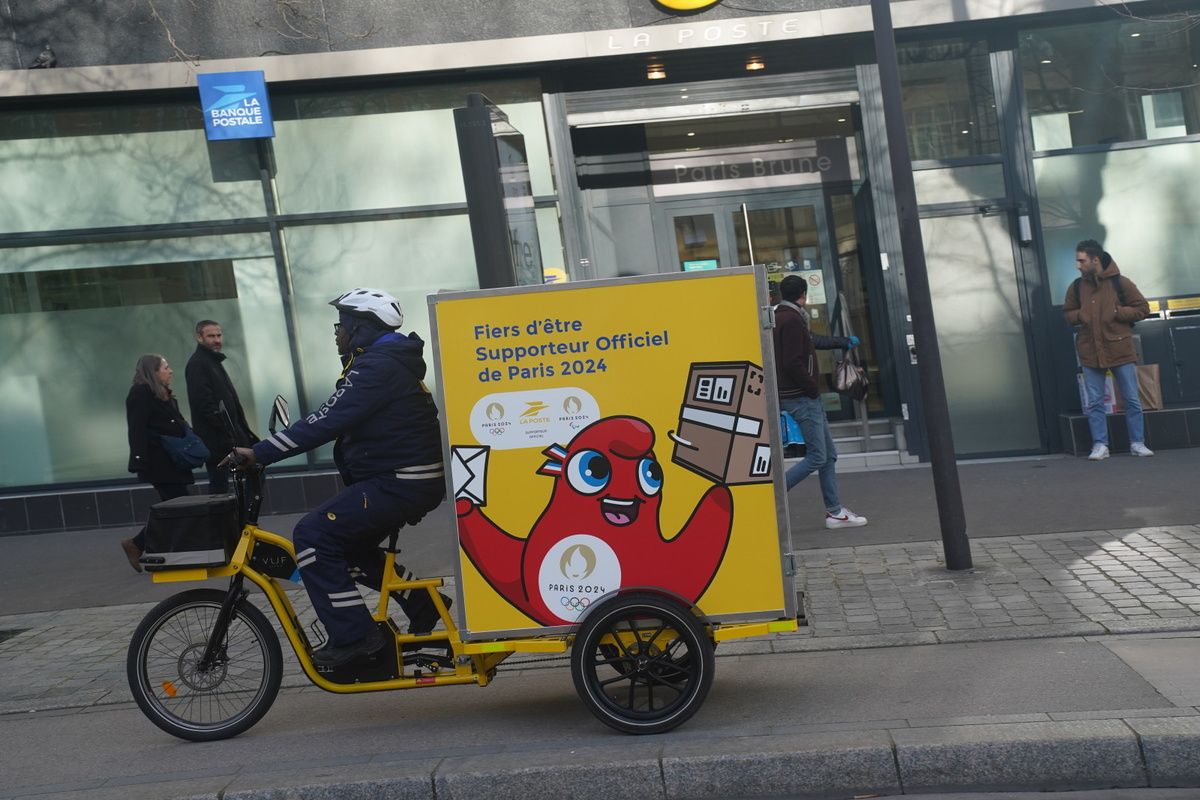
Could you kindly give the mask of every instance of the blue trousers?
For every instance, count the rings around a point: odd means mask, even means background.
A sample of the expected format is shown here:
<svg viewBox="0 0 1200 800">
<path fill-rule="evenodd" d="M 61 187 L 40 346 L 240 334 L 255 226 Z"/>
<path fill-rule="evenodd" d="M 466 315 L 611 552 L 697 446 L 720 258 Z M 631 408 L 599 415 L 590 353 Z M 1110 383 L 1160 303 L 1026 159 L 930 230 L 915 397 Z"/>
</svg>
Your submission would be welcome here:
<svg viewBox="0 0 1200 800">
<path fill-rule="evenodd" d="M 445 483 L 440 479 L 410 480 L 396 478 L 389 474 L 364 479 L 349 486 L 305 516 L 295 525 L 293 537 L 300 574 L 315 611 L 325 627 L 331 646 L 344 646 L 366 637 L 375 625 L 351 574 L 365 578 L 377 588 L 382 565 L 379 546 L 382 540 L 401 527 L 417 523 L 444 499 Z"/>
<path fill-rule="evenodd" d="M 781 410 L 793 416 L 799 424 L 805 440 L 806 452 L 805 458 L 788 469 L 785 475 L 785 483 L 789 491 L 813 472 L 818 472 L 825 510 L 834 514 L 842 508 L 838 496 L 835 466 L 837 455 L 825 412 L 819 399 L 800 397 L 796 398 L 780 398 Z"/>
<path fill-rule="evenodd" d="M 1110 368 L 1124 405 L 1127 430 L 1130 443 L 1144 442 L 1144 417 L 1137 386 L 1136 365 L 1132 363 Z M 1083 372 L 1088 398 L 1088 405 L 1084 410 L 1087 415 L 1093 444 L 1108 444 L 1107 418 L 1104 409 L 1103 401 L 1105 384 L 1105 370 L 1084 366 Z"/>
</svg>

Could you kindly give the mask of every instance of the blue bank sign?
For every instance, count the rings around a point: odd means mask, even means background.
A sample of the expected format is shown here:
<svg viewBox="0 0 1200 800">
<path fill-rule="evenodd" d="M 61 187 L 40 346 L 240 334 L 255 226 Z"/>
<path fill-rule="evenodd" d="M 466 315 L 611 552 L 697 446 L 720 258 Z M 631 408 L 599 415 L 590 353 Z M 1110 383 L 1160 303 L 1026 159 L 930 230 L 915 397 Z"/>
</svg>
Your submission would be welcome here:
<svg viewBox="0 0 1200 800">
<path fill-rule="evenodd" d="M 207 140 L 215 140 L 273 137 L 274 131 L 263 71 L 245 71 L 239 72 L 198 74 L 197 78 Z"/>
</svg>

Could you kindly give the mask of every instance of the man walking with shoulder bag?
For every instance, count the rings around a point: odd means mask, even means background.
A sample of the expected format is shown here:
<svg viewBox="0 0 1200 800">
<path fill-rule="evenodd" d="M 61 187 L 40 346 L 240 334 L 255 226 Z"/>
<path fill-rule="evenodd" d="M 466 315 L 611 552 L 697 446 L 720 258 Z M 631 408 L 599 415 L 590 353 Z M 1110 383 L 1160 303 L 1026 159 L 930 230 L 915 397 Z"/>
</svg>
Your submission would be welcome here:
<svg viewBox="0 0 1200 800">
<path fill-rule="evenodd" d="M 865 526 L 868 520 L 841 505 L 838 496 L 835 466 L 837 455 L 825 412 L 821 404 L 818 378 L 819 372 L 815 349 L 850 349 L 858 344 L 857 337 L 817 337 L 810 332 L 803 306 L 807 299 L 807 283 L 799 275 L 789 275 L 780 282 L 779 289 L 783 301 L 776 307 L 773 339 L 781 410 L 791 415 L 800 425 L 807 449 L 805 457 L 786 471 L 785 480 L 788 491 L 813 472 L 818 473 L 825 509 L 825 527 L 831 529 Z"/>
<path fill-rule="evenodd" d="M 1143 413 L 1138 391 L 1136 368 L 1137 357 L 1132 337 L 1132 326 L 1149 315 L 1149 304 L 1133 282 L 1121 274 L 1116 263 L 1097 241 L 1088 239 L 1077 244 L 1076 265 L 1081 274 L 1068 289 L 1063 308 L 1066 321 L 1077 328 L 1076 347 L 1082 368 L 1087 398 L 1086 411 L 1093 444 L 1089 460 L 1097 461 L 1109 458 L 1109 443 L 1104 399 L 1106 371 L 1111 371 L 1123 400 L 1131 454 L 1142 458 L 1155 455 L 1145 444 Z"/>
</svg>

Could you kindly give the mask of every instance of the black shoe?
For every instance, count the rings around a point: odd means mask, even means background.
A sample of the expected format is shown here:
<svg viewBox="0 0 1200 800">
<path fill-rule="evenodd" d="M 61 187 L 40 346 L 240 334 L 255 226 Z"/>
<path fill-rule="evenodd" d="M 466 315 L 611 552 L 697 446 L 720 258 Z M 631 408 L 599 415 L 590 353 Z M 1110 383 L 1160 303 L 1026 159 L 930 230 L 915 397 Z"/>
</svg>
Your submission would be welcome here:
<svg viewBox="0 0 1200 800">
<path fill-rule="evenodd" d="M 426 590 L 421 590 L 409 594 L 411 595 L 401 607 L 410 621 L 408 633 L 415 635 L 425 635 L 431 632 L 440 620 L 440 615 L 437 607 Z M 452 599 L 438 592 L 448 611 L 452 603 Z"/>
<path fill-rule="evenodd" d="M 121 540 L 120 544 L 124 554 L 135 572 L 141 573 L 143 569 L 140 563 L 140 559 L 142 552 L 137 546 L 133 539 Z"/>
<path fill-rule="evenodd" d="M 323 668 L 333 668 L 345 665 L 359 658 L 373 654 L 382 649 L 386 643 L 385 637 L 379 629 L 375 628 L 366 637 L 350 644 L 337 647 L 328 644 L 312 652 L 312 660 L 315 666 Z"/>
</svg>

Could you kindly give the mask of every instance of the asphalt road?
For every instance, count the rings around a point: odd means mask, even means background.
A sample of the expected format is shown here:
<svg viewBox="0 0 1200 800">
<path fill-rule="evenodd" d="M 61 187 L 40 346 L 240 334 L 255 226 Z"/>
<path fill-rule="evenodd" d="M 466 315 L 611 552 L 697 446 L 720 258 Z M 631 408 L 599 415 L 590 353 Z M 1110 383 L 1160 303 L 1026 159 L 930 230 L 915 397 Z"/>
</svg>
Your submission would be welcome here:
<svg viewBox="0 0 1200 800">
<path fill-rule="evenodd" d="M 1162 671 L 1156 649 L 1187 647 L 1193 659 L 1200 655 L 1198 638 L 1140 638 L 1140 659 L 1131 663 L 1104 643 L 1078 638 L 769 655 L 719 657 L 713 690 L 695 717 L 668 737 L 628 737 L 604 728 L 583 708 L 565 668 L 503 670 L 491 686 L 339 696 L 312 689 L 284 689 L 266 718 L 241 737 L 200 745 L 179 741 L 153 727 L 131 703 L 0 717 L 5 780 L 0 796 L 22 798 L 146 798 L 215 792 L 235 779 L 244 785 L 285 786 L 292 782 L 427 774 L 432 763 L 457 764 L 464 770 L 475 760 L 499 757 L 499 763 L 600 763 L 652 757 L 675 748 L 719 747 L 740 737 L 802 737 L 816 734 L 823 743 L 897 729 L 936 729 L 1104 716 L 1103 709 L 1141 709 L 1144 715 L 1172 715 L 1183 703 L 1200 701 L 1200 685 L 1194 677 L 1188 694 L 1180 696 L 1178 678 Z"/>
</svg>

